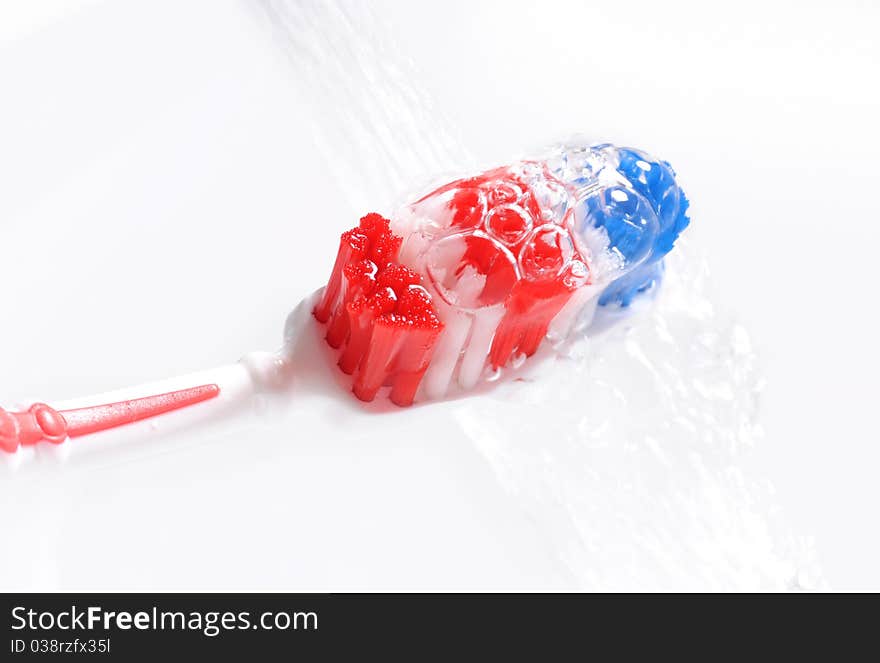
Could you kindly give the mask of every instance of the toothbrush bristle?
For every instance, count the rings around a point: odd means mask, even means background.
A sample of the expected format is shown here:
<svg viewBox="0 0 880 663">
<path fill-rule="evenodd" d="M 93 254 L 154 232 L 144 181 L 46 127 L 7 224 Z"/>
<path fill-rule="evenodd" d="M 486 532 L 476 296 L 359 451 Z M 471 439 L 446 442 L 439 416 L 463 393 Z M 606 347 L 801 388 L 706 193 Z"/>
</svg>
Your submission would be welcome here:
<svg viewBox="0 0 880 663">
<path fill-rule="evenodd" d="M 377 214 L 369 214 L 361 219 L 359 226 L 342 235 L 335 265 L 321 301 L 313 312 L 317 319 L 328 324 L 326 339 L 331 348 L 342 348 L 339 360 L 340 370 L 354 376 L 353 391 L 360 400 L 371 401 L 382 386 L 391 385 L 390 400 L 399 405 L 410 405 L 430 362 L 434 346 L 443 326 L 438 316 L 431 297 L 421 285 L 421 275 L 396 262 L 402 239 L 391 232 L 388 220 Z"/>
<path fill-rule="evenodd" d="M 506 303 L 505 313 L 498 327 L 490 350 L 489 361 L 493 368 L 499 368 L 506 365 L 515 355 L 532 356 L 546 335 L 551 322 L 573 294 L 574 288 L 566 286 L 562 279 L 545 282 L 537 282 L 522 280 L 515 285 Z"/>
<path fill-rule="evenodd" d="M 362 218 L 359 226 L 343 234 L 333 271 L 314 317 L 327 324 L 326 341 L 340 352 L 340 370 L 353 376 L 353 392 L 363 400 L 372 400 L 380 388 L 389 387 L 392 402 L 408 406 L 415 397 L 433 399 L 472 389 L 482 380 L 496 379 L 504 367 L 518 368 L 522 359 L 535 355 L 546 338 L 556 348 L 591 323 L 597 305 L 624 305 L 656 283 L 662 271 L 662 259 L 687 223 L 687 202 L 670 166 L 636 150 L 604 144 L 585 145 L 578 142 L 557 148 L 546 159 L 520 161 L 445 184 L 397 211 L 392 222 L 375 212 Z"/>
</svg>

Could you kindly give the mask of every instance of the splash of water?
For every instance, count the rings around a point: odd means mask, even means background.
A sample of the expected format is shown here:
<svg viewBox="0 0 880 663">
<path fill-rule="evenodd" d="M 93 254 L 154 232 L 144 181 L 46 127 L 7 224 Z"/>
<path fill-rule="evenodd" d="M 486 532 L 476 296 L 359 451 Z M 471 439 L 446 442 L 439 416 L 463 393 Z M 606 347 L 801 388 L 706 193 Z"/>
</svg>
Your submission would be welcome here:
<svg viewBox="0 0 880 663">
<path fill-rule="evenodd" d="M 396 51 L 393 34 L 365 3 L 325 2 L 287 2 L 283 0 L 260 0 L 259 5 L 275 40 L 291 64 L 293 83 L 298 86 L 306 104 L 313 110 L 313 135 L 318 149 L 339 185 L 340 195 L 346 196 L 354 209 L 363 210 L 388 206 L 410 187 L 471 162 L 473 158 L 455 137 L 455 131 L 444 121 L 421 86 L 413 65 Z"/>
<path fill-rule="evenodd" d="M 693 246 L 677 248 L 661 295 L 634 316 L 575 346 L 571 354 L 539 379 L 526 384 L 506 385 L 479 403 L 463 402 L 455 416 L 508 491 L 537 519 L 579 589 L 774 590 L 823 586 L 811 542 L 792 533 L 775 506 L 772 487 L 748 468 L 748 455 L 762 436 L 758 405 L 763 380 L 746 330 L 715 307 L 707 295 L 708 266 Z"/>
</svg>

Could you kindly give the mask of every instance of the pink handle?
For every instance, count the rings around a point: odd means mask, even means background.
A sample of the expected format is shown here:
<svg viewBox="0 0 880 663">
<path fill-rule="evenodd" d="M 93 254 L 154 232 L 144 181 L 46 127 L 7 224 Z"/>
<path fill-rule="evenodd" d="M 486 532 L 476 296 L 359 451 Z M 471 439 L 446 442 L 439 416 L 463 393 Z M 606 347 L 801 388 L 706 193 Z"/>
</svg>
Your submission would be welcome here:
<svg viewBox="0 0 880 663">
<path fill-rule="evenodd" d="M 74 437 L 116 427 L 169 412 L 216 397 L 221 392 L 217 384 L 210 384 L 172 392 L 108 404 L 62 411 L 58 411 L 43 403 L 35 403 L 25 412 L 9 412 L 0 408 L 0 449 L 13 454 L 21 446 L 33 445 L 41 441 L 59 444 L 69 437 Z"/>
</svg>

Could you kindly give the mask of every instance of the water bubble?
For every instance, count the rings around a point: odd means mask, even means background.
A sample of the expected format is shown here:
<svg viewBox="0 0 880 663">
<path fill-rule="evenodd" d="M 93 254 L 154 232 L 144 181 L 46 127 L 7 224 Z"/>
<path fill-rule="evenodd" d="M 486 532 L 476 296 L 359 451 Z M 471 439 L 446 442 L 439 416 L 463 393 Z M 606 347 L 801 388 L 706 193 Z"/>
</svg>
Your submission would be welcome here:
<svg viewBox="0 0 880 663">
<path fill-rule="evenodd" d="M 522 189 L 517 185 L 511 182 L 500 181 L 492 184 L 486 193 L 487 201 L 490 208 L 497 205 L 512 204 L 517 202 L 523 194 Z"/>
<path fill-rule="evenodd" d="M 515 261 L 509 250 L 496 240 L 479 232 L 450 235 L 433 243 L 426 254 L 426 270 L 431 284 L 444 301 L 459 308 L 474 309 L 493 305 L 505 300 L 518 277 Z"/>
<path fill-rule="evenodd" d="M 486 229 L 491 236 L 508 245 L 514 245 L 520 242 L 532 228 L 533 224 L 530 214 L 524 209 L 517 205 L 502 205 L 494 208 L 489 212 L 486 218 Z"/>
<path fill-rule="evenodd" d="M 581 204 L 581 218 L 575 224 L 576 231 L 585 242 L 589 242 L 589 237 L 591 229 L 602 229 L 608 235 L 608 250 L 617 254 L 623 259 L 625 271 L 631 269 L 646 259 L 651 252 L 659 229 L 659 221 L 650 204 L 636 191 L 620 185 L 614 185 L 596 191 L 587 197 Z"/>
<path fill-rule="evenodd" d="M 567 267 L 575 254 L 575 250 L 571 237 L 568 232 L 564 229 L 552 224 L 545 224 L 532 231 L 520 253 L 519 259 L 521 271 L 526 278 L 540 280 L 557 277 Z"/>
</svg>

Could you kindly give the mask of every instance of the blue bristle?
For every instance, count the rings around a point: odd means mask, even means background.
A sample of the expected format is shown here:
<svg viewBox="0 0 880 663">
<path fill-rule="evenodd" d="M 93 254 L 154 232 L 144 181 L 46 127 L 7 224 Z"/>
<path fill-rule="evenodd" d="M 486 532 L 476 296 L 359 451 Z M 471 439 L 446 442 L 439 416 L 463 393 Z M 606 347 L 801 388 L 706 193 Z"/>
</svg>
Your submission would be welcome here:
<svg viewBox="0 0 880 663">
<path fill-rule="evenodd" d="M 690 222 L 687 212 L 689 204 L 682 190 L 676 182 L 674 171 L 668 162 L 657 160 L 629 148 L 620 148 L 618 152 L 619 158 L 618 171 L 652 208 L 659 222 L 659 230 L 649 254 L 637 268 L 614 281 L 606 290 L 600 299 L 600 305 L 610 305 L 629 306 L 635 297 L 655 285 L 662 277 L 664 256 L 672 249 L 677 238 Z M 606 214 L 602 221 L 614 245 L 614 238 L 627 231 L 630 224 L 629 219 Z"/>
</svg>

